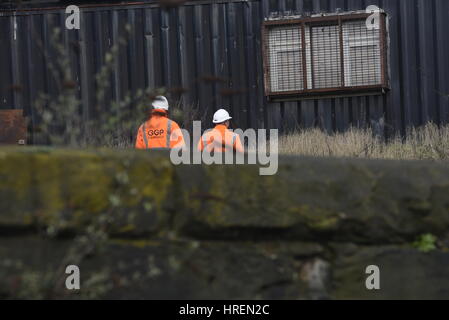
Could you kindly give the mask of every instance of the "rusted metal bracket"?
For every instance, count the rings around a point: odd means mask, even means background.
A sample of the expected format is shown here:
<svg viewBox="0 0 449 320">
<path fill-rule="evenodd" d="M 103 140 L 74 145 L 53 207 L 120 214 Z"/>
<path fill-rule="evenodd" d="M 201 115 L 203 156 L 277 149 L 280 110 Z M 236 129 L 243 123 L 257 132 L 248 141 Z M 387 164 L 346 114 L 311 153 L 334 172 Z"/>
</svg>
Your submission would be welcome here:
<svg viewBox="0 0 449 320">
<path fill-rule="evenodd" d="M 10 144 L 27 145 L 27 121 L 23 114 L 23 110 L 19 109 L 14 109 L 10 110 L 0 110 L 0 144 Z"/>
</svg>

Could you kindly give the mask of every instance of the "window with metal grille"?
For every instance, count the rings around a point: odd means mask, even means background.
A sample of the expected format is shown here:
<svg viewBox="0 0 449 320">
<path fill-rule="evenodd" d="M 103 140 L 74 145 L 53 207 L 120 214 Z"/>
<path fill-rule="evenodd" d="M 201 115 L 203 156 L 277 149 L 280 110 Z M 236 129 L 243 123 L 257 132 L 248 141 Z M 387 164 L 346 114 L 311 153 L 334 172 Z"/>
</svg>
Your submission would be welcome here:
<svg viewBox="0 0 449 320">
<path fill-rule="evenodd" d="M 263 27 L 263 48 L 265 83 L 265 91 L 268 96 L 300 96 L 328 94 L 340 94 L 370 91 L 380 91 L 388 88 L 386 66 L 386 23 L 385 14 L 381 13 L 378 25 L 368 27 L 366 23 L 369 14 L 361 13 L 356 13 L 294 19 L 281 19 L 265 21 Z"/>
</svg>

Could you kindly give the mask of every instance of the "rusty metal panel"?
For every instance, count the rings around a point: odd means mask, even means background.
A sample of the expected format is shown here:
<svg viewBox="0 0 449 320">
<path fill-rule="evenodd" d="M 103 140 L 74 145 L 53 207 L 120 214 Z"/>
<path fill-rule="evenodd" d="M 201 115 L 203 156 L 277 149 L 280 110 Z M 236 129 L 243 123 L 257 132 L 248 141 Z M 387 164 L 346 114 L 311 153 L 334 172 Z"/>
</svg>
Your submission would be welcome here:
<svg viewBox="0 0 449 320">
<path fill-rule="evenodd" d="M 0 110 L 0 144 L 17 144 L 22 145 L 26 144 L 27 134 L 27 124 L 26 119 L 23 115 L 23 111 L 19 109 L 13 110 Z"/>
</svg>

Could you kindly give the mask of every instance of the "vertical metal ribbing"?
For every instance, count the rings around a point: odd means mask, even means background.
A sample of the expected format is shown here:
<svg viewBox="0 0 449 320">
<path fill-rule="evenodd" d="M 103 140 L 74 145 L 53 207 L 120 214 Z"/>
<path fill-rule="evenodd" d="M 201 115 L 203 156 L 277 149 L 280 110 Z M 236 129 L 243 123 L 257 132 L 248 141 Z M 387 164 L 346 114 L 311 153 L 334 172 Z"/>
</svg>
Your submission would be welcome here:
<svg viewBox="0 0 449 320">
<path fill-rule="evenodd" d="M 340 16 L 338 20 L 339 28 L 339 43 L 340 43 L 339 47 L 340 51 L 340 58 L 341 78 L 341 82 L 340 86 L 343 87 L 345 87 L 345 75 L 344 56 L 343 37 L 343 29 L 342 20 Z"/>
<path fill-rule="evenodd" d="M 302 64 L 303 74 L 304 90 L 308 90 L 307 75 L 307 68 L 306 64 L 307 62 L 306 51 L 306 47 L 305 28 L 305 23 L 301 23 L 301 38 Z"/>
</svg>

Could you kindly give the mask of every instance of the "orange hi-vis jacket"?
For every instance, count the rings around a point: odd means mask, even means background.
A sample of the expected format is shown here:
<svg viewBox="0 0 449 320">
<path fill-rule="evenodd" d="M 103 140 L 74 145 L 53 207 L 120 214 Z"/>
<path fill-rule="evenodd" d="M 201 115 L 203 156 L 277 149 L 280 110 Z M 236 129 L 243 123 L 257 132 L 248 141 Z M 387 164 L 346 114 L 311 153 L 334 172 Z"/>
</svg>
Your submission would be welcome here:
<svg viewBox="0 0 449 320">
<path fill-rule="evenodd" d="M 139 149 L 168 148 L 180 148 L 185 146 L 185 144 L 183 136 L 179 126 L 175 121 L 168 119 L 165 111 L 156 109 L 152 113 L 151 118 L 141 125 L 138 130 L 135 147 Z"/>
<path fill-rule="evenodd" d="M 198 144 L 198 150 L 202 152 L 205 148 L 209 152 L 220 152 L 231 151 L 244 152 L 244 151 L 239 135 L 234 133 L 230 130 L 223 124 L 217 124 L 215 128 L 210 131 L 205 133 L 201 138 Z"/>
</svg>

